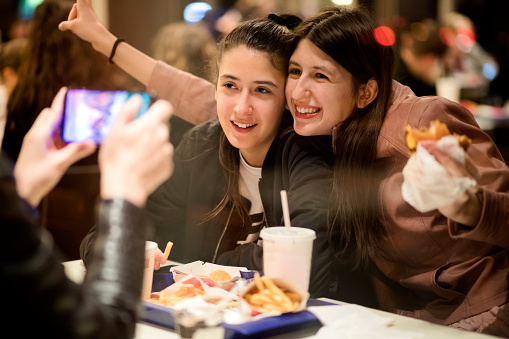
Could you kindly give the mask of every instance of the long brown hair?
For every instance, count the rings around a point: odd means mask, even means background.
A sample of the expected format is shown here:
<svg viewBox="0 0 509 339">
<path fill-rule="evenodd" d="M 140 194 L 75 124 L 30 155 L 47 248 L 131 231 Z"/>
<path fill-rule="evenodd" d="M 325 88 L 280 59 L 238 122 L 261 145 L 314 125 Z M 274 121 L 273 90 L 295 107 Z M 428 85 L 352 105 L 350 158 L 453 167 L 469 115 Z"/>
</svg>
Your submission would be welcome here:
<svg viewBox="0 0 509 339">
<path fill-rule="evenodd" d="M 296 45 L 296 37 L 292 30 L 301 22 L 300 18 L 291 14 L 283 14 L 279 15 L 271 14 L 269 16 L 244 22 L 227 35 L 218 45 L 217 60 L 217 70 L 222 60 L 222 56 L 228 51 L 241 46 L 245 46 L 250 49 L 265 53 L 273 66 L 286 77 L 288 72 L 289 59 Z M 248 209 L 240 193 L 239 184 L 239 171 L 240 161 L 239 150 L 230 143 L 225 134 L 221 131 L 219 157 L 223 174 L 227 183 L 227 188 L 222 200 L 211 213 L 205 216 L 206 220 L 213 217 L 229 206 L 234 206 L 243 221 L 243 225 L 251 224 Z M 281 131 L 291 128 L 290 112 L 285 112 L 280 127 L 280 133 L 276 138 L 281 135 Z"/>
<path fill-rule="evenodd" d="M 378 83 L 378 97 L 363 109 L 356 107 L 348 118 L 333 129 L 333 145 L 335 157 L 335 165 L 333 190 L 329 212 L 330 222 L 328 230 L 328 238 L 334 253 L 340 260 L 350 261 L 355 265 L 366 264 L 377 255 L 378 241 L 386 232 L 379 220 L 378 197 L 379 182 L 376 178 L 375 162 L 377 153 L 377 140 L 389 106 L 392 92 L 392 79 L 394 63 L 394 53 L 391 47 L 381 45 L 375 40 L 374 31 L 377 26 L 374 19 L 368 11 L 362 8 L 339 7 L 328 8 L 303 22 L 296 31 L 299 36 L 309 40 L 351 73 L 354 91 L 353 96 L 357 97 L 359 90 L 372 78 Z"/>
</svg>

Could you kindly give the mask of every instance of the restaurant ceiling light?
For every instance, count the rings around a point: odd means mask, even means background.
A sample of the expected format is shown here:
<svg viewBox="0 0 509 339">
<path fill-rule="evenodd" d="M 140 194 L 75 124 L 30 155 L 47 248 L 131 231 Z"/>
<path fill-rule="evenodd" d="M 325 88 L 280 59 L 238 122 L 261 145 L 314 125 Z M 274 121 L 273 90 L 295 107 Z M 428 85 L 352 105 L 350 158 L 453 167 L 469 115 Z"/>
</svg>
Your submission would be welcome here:
<svg viewBox="0 0 509 339">
<path fill-rule="evenodd" d="M 203 2 L 194 2 L 187 5 L 184 10 L 184 20 L 189 23 L 195 23 L 201 21 L 205 15 L 206 12 L 212 9 L 211 5 L 207 3 Z"/>
<path fill-rule="evenodd" d="M 330 0 L 336 5 L 352 5 L 353 1 L 354 0 Z"/>
</svg>

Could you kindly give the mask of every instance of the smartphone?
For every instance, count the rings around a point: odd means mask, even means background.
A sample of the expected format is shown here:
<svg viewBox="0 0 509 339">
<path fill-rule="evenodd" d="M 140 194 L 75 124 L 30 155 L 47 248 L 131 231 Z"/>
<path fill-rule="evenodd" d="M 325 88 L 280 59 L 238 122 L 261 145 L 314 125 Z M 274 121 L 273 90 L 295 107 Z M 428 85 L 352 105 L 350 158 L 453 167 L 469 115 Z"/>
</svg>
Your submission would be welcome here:
<svg viewBox="0 0 509 339">
<path fill-rule="evenodd" d="M 152 97 L 149 93 L 143 92 L 113 91 L 84 89 L 69 89 L 66 94 L 64 108 L 61 130 L 63 141 L 67 143 L 91 140 L 97 144 L 101 144 L 103 140 L 109 133 L 116 119 L 125 103 L 132 95 L 137 94 L 141 95 L 142 99 L 142 105 L 136 116 L 137 118 L 147 111 L 152 101 Z"/>
</svg>

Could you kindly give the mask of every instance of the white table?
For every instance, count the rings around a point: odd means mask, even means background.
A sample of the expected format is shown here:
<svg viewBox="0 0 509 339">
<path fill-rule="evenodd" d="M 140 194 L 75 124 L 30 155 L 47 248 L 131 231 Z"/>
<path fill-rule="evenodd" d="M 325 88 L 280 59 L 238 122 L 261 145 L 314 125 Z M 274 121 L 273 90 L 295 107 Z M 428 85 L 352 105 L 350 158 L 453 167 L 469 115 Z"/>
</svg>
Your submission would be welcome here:
<svg viewBox="0 0 509 339">
<path fill-rule="evenodd" d="M 372 309 L 375 313 L 393 318 L 395 327 L 402 330 L 424 333 L 423 339 L 435 339 L 439 338 L 456 339 L 479 339 L 496 338 L 491 336 L 475 333 L 459 330 L 449 327 L 439 325 L 408 317 L 398 315 L 378 310 Z M 178 335 L 167 329 L 143 322 L 139 322 L 136 327 L 136 333 L 134 337 L 144 339 L 168 339 L 179 338 Z M 66 274 L 70 279 L 78 283 L 82 282 L 85 275 L 85 268 L 81 260 L 63 262 L 63 264 Z M 295 333 L 289 333 L 288 335 L 278 336 L 277 339 L 288 338 L 301 338 L 311 335 L 308 333 L 299 335 Z M 334 303 L 341 304 L 343 303 L 329 299 L 322 298 L 320 299 Z M 179 263 L 168 261 L 165 265 L 174 265 Z"/>
</svg>

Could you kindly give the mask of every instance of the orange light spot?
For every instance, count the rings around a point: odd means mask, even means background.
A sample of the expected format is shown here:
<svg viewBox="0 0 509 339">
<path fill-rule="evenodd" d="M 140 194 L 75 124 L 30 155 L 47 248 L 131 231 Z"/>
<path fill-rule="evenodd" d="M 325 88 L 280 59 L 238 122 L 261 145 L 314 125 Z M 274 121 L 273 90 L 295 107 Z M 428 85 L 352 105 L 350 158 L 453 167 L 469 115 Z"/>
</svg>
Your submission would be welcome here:
<svg viewBox="0 0 509 339">
<path fill-rule="evenodd" d="M 376 41 L 380 44 L 384 46 L 390 46 L 394 44 L 395 40 L 395 35 L 394 31 L 390 28 L 385 26 L 378 26 L 374 31 L 374 36 Z"/>
<path fill-rule="evenodd" d="M 455 41 L 456 35 L 454 31 L 450 28 L 446 27 L 442 27 L 439 31 L 439 35 L 442 42 L 448 46 L 453 46 L 455 45 Z"/>
</svg>

